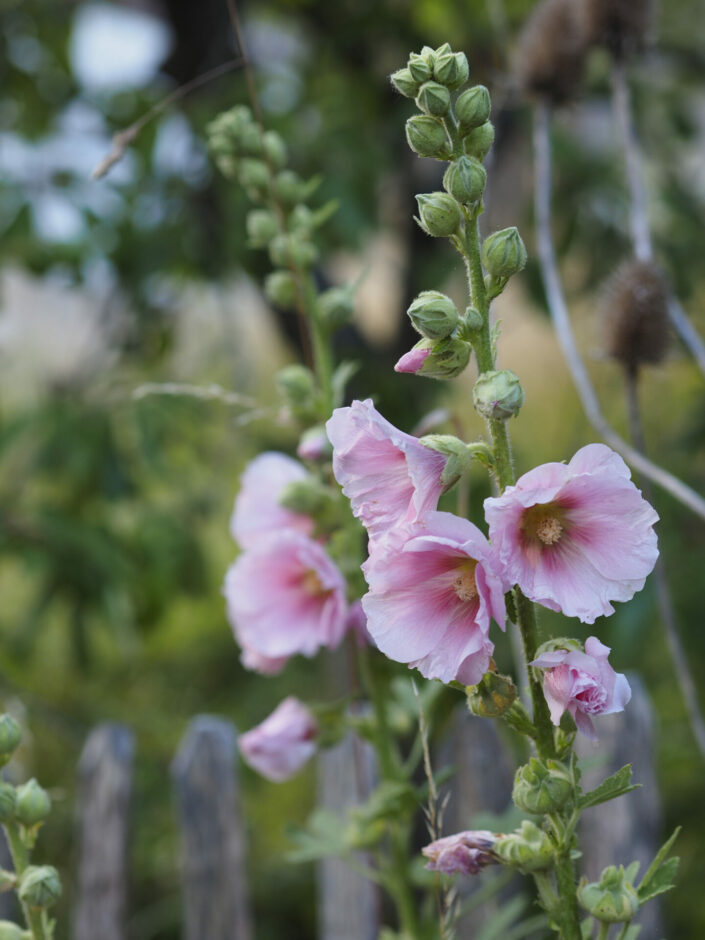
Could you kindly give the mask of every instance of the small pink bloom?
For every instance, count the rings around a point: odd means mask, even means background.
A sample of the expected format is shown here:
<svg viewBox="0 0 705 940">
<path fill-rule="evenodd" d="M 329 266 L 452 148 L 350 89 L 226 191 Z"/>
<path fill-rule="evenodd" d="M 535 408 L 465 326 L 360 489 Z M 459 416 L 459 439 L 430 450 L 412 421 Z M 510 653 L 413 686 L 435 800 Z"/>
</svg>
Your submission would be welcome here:
<svg viewBox="0 0 705 940">
<path fill-rule="evenodd" d="M 579 730 L 591 739 L 597 739 L 590 716 L 622 711 L 632 696 L 627 677 L 614 671 L 607 661 L 610 650 L 595 637 L 589 637 L 585 643 L 585 652 L 574 650 L 554 650 L 542 654 L 530 664 L 545 670 L 543 687 L 553 723 L 557 726 L 564 711 L 568 710 L 574 719 Z"/>
<path fill-rule="evenodd" d="M 335 476 L 352 505 L 354 515 L 362 521 L 372 539 L 381 536 L 400 522 L 413 521 L 422 513 L 436 507 L 443 488 L 441 476 L 446 460 L 442 455 L 424 446 L 414 437 L 400 431 L 382 417 L 369 399 L 365 401 L 354 401 L 350 407 L 336 409 L 327 424 L 327 432 L 334 449 L 333 468 Z"/>
<path fill-rule="evenodd" d="M 425 676 L 447 682 L 456 679 L 467 685 L 477 684 L 487 670 L 494 647 L 488 636 L 491 616 L 504 628 L 506 614 L 502 581 L 497 573 L 491 548 L 481 531 L 469 521 L 444 512 L 428 512 L 417 523 L 399 529 L 388 538 L 374 545 L 370 557 L 363 568 L 370 589 L 362 601 L 368 620 L 368 629 L 379 649 L 390 658 L 417 668 Z"/>
<path fill-rule="evenodd" d="M 238 743 L 242 757 L 251 767 L 273 782 L 282 782 L 296 774 L 316 751 L 317 724 L 311 711 L 295 697 L 288 697 L 260 724 L 240 736 Z"/>
<path fill-rule="evenodd" d="M 292 529 L 310 535 L 315 525 L 310 517 L 292 512 L 279 504 L 278 500 L 287 484 L 305 479 L 308 473 L 300 463 L 284 454 L 276 452 L 263 452 L 248 464 L 241 478 L 241 487 L 236 499 L 230 525 L 231 534 L 242 548 L 253 548 L 262 538 L 281 531 Z"/>
<path fill-rule="evenodd" d="M 568 464 L 550 463 L 539 466 L 521 477 L 515 486 L 508 487 L 502 496 L 485 500 L 485 511 L 491 538 L 508 583 L 517 584 L 529 598 L 547 607 L 591 624 L 598 616 L 614 613 L 611 601 L 626 601 L 642 588 L 658 557 L 657 539 L 652 527 L 659 517 L 631 481 L 630 472 L 621 457 L 602 444 L 591 444 L 580 449 Z"/>
<path fill-rule="evenodd" d="M 402 356 L 397 362 L 394 367 L 395 371 L 401 373 L 411 373 L 415 374 L 420 370 L 431 351 L 430 345 L 428 348 L 420 348 L 414 347 Z"/>
<path fill-rule="evenodd" d="M 495 835 L 489 831 L 465 831 L 436 840 L 422 849 L 422 854 L 429 859 L 426 869 L 447 874 L 463 874 L 470 875 L 477 874 L 482 868 L 496 861 L 491 851 L 496 841 Z"/>
<path fill-rule="evenodd" d="M 348 611 L 345 596 L 346 586 L 342 575 L 320 544 L 293 530 L 286 530 L 263 541 L 238 557 L 226 574 L 224 589 L 228 616 L 238 640 L 251 657 L 255 653 L 270 660 L 288 657 L 296 653 L 311 656 L 321 647 L 336 647 L 346 630 Z"/>
<path fill-rule="evenodd" d="M 314 462 L 319 461 L 330 454 L 330 443 L 323 427 L 316 427 L 306 432 L 302 437 L 297 449 L 297 455 L 300 459 Z"/>
</svg>

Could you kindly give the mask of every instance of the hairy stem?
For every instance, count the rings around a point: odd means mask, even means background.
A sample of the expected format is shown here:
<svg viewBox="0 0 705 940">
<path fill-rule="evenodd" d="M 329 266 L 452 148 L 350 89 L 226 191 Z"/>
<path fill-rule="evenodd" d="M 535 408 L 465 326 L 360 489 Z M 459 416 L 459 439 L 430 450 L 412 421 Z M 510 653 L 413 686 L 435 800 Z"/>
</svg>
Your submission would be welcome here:
<svg viewBox="0 0 705 940">
<path fill-rule="evenodd" d="M 13 820 L 3 824 L 16 876 L 20 879 L 29 864 L 28 852 L 21 836 L 18 823 Z M 45 929 L 44 919 L 40 910 L 29 906 L 21 901 L 22 910 L 28 927 L 34 940 L 49 940 L 49 935 Z"/>
</svg>

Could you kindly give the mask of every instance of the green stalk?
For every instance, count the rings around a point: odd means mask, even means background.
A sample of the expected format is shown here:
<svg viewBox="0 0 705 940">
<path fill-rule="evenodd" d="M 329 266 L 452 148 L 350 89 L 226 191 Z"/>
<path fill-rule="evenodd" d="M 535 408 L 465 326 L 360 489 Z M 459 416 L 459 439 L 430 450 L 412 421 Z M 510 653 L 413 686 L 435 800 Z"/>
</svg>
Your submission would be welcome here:
<svg viewBox="0 0 705 940">
<path fill-rule="evenodd" d="M 7 841 L 16 875 L 19 880 L 29 864 L 28 852 L 20 833 L 19 825 L 13 820 L 4 824 Z M 26 922 L 34 940 L 50 940 L 49 935 L 45 929 L 44 919 L 40 910 L 29 906 L 24 902 L 20 901 Z"/>
<path fill-rule="evenodd" d="M 607 940 L 609 932 L 609 924 L 605 922 L 602 922 L 598 934 L 597 940 Z M 620 933 L 620 936 L 624 935 Z"/>
<path fill-rule="evenodd" d="M 333 370 L 330 343 L 327 331 L 321 319 L 317 292 L 311 275 L 297 270 L 297 276 L 303 285 L 303 304 L 308 322 L 313 353 L 314 369 L 323 398 L 322 404 L 323 416 L 326 420 L 333 411 L 333 397 L 332 378 Z"/>
</svg>

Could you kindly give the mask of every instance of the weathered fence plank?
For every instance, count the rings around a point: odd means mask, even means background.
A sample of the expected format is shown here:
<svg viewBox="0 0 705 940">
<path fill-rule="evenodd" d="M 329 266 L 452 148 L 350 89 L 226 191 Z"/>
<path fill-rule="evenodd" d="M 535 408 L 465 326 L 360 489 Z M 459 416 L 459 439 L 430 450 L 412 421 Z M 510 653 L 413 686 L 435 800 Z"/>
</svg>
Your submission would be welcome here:
<svg viewBox="0 0 705 940">
<path fill-rule="evenodd" d="M 182 839 L 182 877 L 184 912 L 184 937 L 188 940 L 251 940 L 252 932 L 246 885 L 245 860 L 245 840 L 236 769 L 236 737 L 233 725 L 222 719 L 205 715 L 197 717 L 191 722 L 172 765 Z"/>
<path fill-rule="evenodd" d="M 353 871 L 341 859 L 327 859 L 319 863 L 317 875 L 318 885 L 318 906 L 319 940 L 377 940 L 379 919 L 379 898 L 376 886 Z M 355 735 L 350 734 L 336 747 L 321 752 L 318 761 L 318 804 L 334 811 L 342 817 L 349 809 L 368 797 L 374 785 L 375 765 L 373 748 Z"/>
<path fill-rule="evenodd" d="M 78 768 L 78 853 L 79 863 L 76 908 L 74 922 L 73 940 L 124 940 L 128 875 L 128 845 L 129 817 L 134 751 L 134 737 L 130 730 L 119 725 L 105 724 L 97 727 L 90 734 L 83 749 Z"/>
</svg>

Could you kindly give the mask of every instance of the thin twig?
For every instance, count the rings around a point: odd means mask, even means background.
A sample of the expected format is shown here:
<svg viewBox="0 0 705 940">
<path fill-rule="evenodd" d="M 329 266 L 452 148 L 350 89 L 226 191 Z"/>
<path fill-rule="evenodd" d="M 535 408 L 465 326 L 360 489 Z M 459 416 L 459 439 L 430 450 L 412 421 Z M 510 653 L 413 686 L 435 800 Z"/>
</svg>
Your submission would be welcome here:
<svg viewBox="0 0 705 940">
<path fill-rule="evenodd" d="M 96 180 L 106 175 L 114 165 L 120 161 L 141 130 L 152 120 L 166 109 L 198 88 L 227 73 L 245 65 L 244 57 L 236 57 L 208 71 L 179 87 L 155 104 L 130 126 L 113 135 L 111 150 L 96 167 L 93 171 L 92 178 Z"/>
<path fill-rule="evenodd" d="M 701 754 L 705 758 L 705 723 L 701 711 L 696 688 L 679 634 L 672 599 L 665 568 L 660 555 L 653 572 L 658 604 L 664 631 L 675 669 L 677 681 L 680 687 L 691 729 Z M 638 398 L 637 375 L 628 371 L 625 377 L 628 418 L 630 433 L 633 442 L 642 452 L 646 452 L 646 444 Z M 642 480 L 641 484 L 644 497 L 650 502 L 654 502 L 649 480 Z"/>
<path fill-rule="evenodd" d="M 675 297 L 670 297 L 668 304 L 668 311 L 671 323 L 684 344 L 690 351 L 702 372 L 705 373 L 705 344 L 688 317 L 681 304 Z"/>
<path fill-rule="evenodd" d="M 611 426 L 603 415 L 597 396 L 577 347 L 558 271 L 551 231 L 551 184 L 550 116 L 548 106 L 543 102 L 536 105 L 534 115 L 535 218 L 537 247 L 549 312 L 586 417 L 600 436 L 642 475 L 650 479 L 705 521 L 705 499 L 675 476 L 651 461 L 624 440 Z"/>
</svg>

